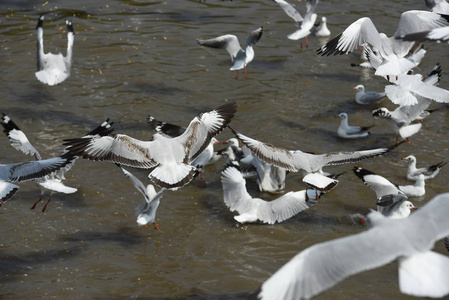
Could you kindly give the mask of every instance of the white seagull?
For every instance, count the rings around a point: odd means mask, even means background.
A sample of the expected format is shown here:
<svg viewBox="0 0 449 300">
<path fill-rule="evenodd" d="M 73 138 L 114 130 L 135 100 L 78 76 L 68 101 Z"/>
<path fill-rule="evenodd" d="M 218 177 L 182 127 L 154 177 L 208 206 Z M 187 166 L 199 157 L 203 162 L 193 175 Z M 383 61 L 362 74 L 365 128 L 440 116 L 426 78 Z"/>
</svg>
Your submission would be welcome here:
<svg viewBox="0 0 449 300">
<path fill-rule="evenodd" d="M 374 125 L 369 126 L 365 127 L 356 126 L 352 126 L 348 124 L 348 117 L 347 113 L 342 112 L 338 116 L 341 120 L 340 124 L 337 130 L 337 133 L 339 137 L 350 139 L 356 138 L 360 138 L 365 137 L 371 134 L 372 133 L 368 130 L 374 126 Z"/>
<path fill-rule="evenodd" d="M 304 19 L 295 8 L 291 4 L 284 0 L 273 0 L 284 10 L 286 14 L 294 20 L 299 28 L 293 33 L 288 35 L 288 38 L 292 40 L 296 40 L 300 39 L 305 38 L 306 44 L 307 49 L 308 47 L 308 41 L 307 37 L 311 32 L 317 18 L 317 14 L 314 13 L 316 7 L 318 3 L 318 0 L 306 0 L 306 6 L 307 10 Z M 300 42 L 302 48 L 302 39 Z"/>
<path fill-rule="evenodd" d="M 414 185 L 400 185 L 393 183 L 384 177 L 376 174 L 366 169 L 359 167 L 354 167 L 353 170 L 355 175 L 361 179 L 365 185 L 369 186 L 376 194 L 376 200 L 384 196 L 394 194 L 404 194 L 408 196 L 413 196 L 417 197 L 425 195 L 425 183 L 424 176 L 419 175 Z"/>
<path fill-rule="evenodd" d="M 331 35 L 331 33 L 327 26 L 327 18 L 323 16 L 322 15 L 321 21 L 317 27 L 313 30 L 313 34 L 318 37 L 326 37 Z"/>
<path fill-rule="evenodd" d="M 365 92 L 365 88 L 363 85 L 359 84 L 352 89 L 356 92 L 355 97 L 355 101 L 359 104 L 363 105 L 367 105 L 380 102 L 382 100 L 387 96 L 384 92 L 366 91 Z"/>
<path fill-rule="evenodd" d="M 36 29 L 37 31 L 37 68 L 38 70 L 35 74 L 38 80 L 51 86 L 61 83 L 69 77 L 71 68 L 74 37 L 73 25 L 71 21 L 66 20 L 68 45 L 67 43 L 67 52 L 65 58 L 61 53 L 55 54 L 50 53 L 44 54 L 43 33 L 43 24 L 44 16 L 40 16 Z"/>
<path fill-rule="evenodd" d="M 263 31 L 263 27 L 261 27 L 251 32 L 250 36 L 247 39 L 245 49 L 242 49 L 239 42 L 237 36 L 229 34 L 220 36 L 215 38 L 204 40 L 199 39 L 197 42 L 199 45 L 207 47 L 220 49 L 224 49 L 231 55 L 231 59 L 234 64 L 230 69 L 232 71 L 236 70 L 237 72 L 235 79 L 238 79 L 238 70 L 244 69 L 244 77 L 247 78 L 247 73 L 246 66 L 253 60 L 255 55 L 253 47 L 260 39 L 262 35 Z"/>
<path fill-rule="evenodd" d="M 433 12 L 441 14 L 448 15 L 449 13 L 449 3 L 445 0 L 425 0 L 426 6 Z"/>
<path fill-rule="evenodd" d="M 318 193 L 313 190 L 304 190 L 296 192 L 289 192 L 274 200 L 268 201 L 258 198 L 253 198 L 247 191 L 246 186 L 246 182 L 241 173 L 234 165 L 228 165 L 222 172 L 221 180 L 223 187 L 224 202 L 229 207 L 231 211 L 236 211 L 240 214 L 233 218 L 241 223 L 261 221 L 265 223 L 272 224 L 286 220 L 292 217 L 303 210 L 307 209 L 319 199 Z"/>
<path fill-rule="evenodd" d="M 425 11 L 412 10 L 402 13 L 396 31 L 392 37 L 388 37 L 383 33 L 379 33 L 370 18 L 366 17 L 360 19 L 353 23 L 342 33 L 341 33 L 317 50 L 318 54 L 325 55 L 347 54 L 357 49 L 366 43 L 377 49 L 379 54 L 383 59 L 382 63 L 376 70 L 375 75 L 386 77 L 387 76 L 394 77 L 406 72 L 414 67 L 415 63 L 406 58 L 419 49 L 420 43 L 404 41 L 396 38 L 406 34 L 428 30 L 449 25 L 446 20 L 436 13 Z"/>
<path fill-rule="evenodd" d="M 449 219 L 446 214 L 449 209 L 449 193 L 438 195 L 409 217 L 400 219 L 395 219 L 384 217 L 378 212 L 372 212 L 368 216 L 373 228 L 361 233 L 317 244 L 302 251 L 276 272 L 262 286 L 258 298 L 283 300 L 296 299 L 308 299 L 330 288 L 339 282 L 352 275 L 382 266 L 398 259 L 399 265 L 399 288 L 402 293 L 420 297 L 442 297 L 449 294 L 449 257 L 432 251 L 435 242 L 449 235 Z"/>
<path fill-rule="evenodd" d="M 409 216 L 412 210 L 418 209 L 409 201 L 406 195 L 400 194 L 390 194 L 382 197 L 378 199 L 376 203 L 377 207 L 377 211 L 383 215 L 395 219 L 405 218 Z"/>
<path fill-rule="evenodd" d="M 136 207 L 137 222 L 139 226 L 147 226 L 148 223 L 152 223 L 156 230 L 161 231 L 155 221 L 156 217 L 156 213 L 162 197 L 166 190 L 165 188 L 161 188 L 158 193 L 152 184 L 149 184 L 145 187 L 143 183 L 136 177 L 131 173 L 123 168 L 124 167 L 119 166 L 125 175 L 131 182 L 138 191 L 144 196 L 144 200 L 141 204 Z"/>
<path fill-rule="evenodd" d="M 155 134 L 152 141 L 142 141 L 123 134 L 118 134 L 101 137 L 85 137 L 66 140 L 67 150 L 76 155 L 88 159 L 100 161 L 110 161 L 122 165 L 151 170 L 149 177 L 154 183 L 161 187 L 175 190 L 187 184 L 195 177 L 196 167 L 191 164 L 204 150 L 209 144 L 211 139 L 223 130 L 231 120 L 237 109 L 237 103 L 232 102 L 223 105 L 211 111 L 200 114 L 193 119 L 183 134 L 175 138 L 167 137 L 161 134 Z"/>
<path fill-rule="evenodd" d="M 439 172 L 442 167 L 449 163 L 449 161 L 444 162 L 442 161 L 438 163 L 425 167 L 417 168 L 416 165 L 416 157 L 412 155 L 407 156 L 401 159 L 404 160 L 408 162 L 409 163 L 407 171 L 407 179 L 412 180 L 417 180 L 419 175 L 422 174 L 424 175 L 424 179 L 430 179 L 435 177 Z"/>
<path fill-rule="evenodd" d="M 257 181 L 259 188 L 260 192 L 267 192 L 276 193 L 282 191 L 285 187 L 285 182 L 287 173 L 286 169 L 271 165 L 266 163 L 262 161 L 256 156 L 252 155 L 253 158 L 251 162 L 254 167 L 255 167 L 257 175 Z"/>
<path fill-rule="evenodd" d="M 62 182 L 65 178 L 64 176 L 67 171 L 71 169 L 76 160 L 76 157 L 71 163 L 56 172 L 34 180 L 40 187 L 41 191 L 40 197 L 34 204 L 31 209 L 35 209 L 36 205 L 42 201 L 45 190 L 51 190 L 50 196 L 42 211 L 45 212 L 48 205 L 52 199 L 53 192 L 57 192 L 67 194 L 75 193 L 78 189 L 67 186 Z M 11 146 L 17 150 L 22 152 L 27 155 L 34 155 L 37 160 L 41 160 L 41 155 L 29 141 L 25 133 L 6 115 L 4 113 L 1 119 L 1 124 L 4 128 L 4 132 L 10 140 Z M 109 123 L 108 119 L 99 126 L 86 135 L 106 135 L 112 132 L 112 123 Z"/>
<path fill-rule="evenodd" d="M 19 163 L 5 164 L 0 164 L 0 204 L 11 198 L 20 187 L 14 184 L 15 183 L 32 180 L 45 176 L 62 168 L 69 164 L 74 160 L 74 155 L 67 153 L 60 156 L 44 160 L 39 160 Z"/>
<path fill-rule="evenodd" d="M 417 133 L 422 128 L 422 123 L 411 123 L 414 121 L 420 119 L 433 100 L 424 98 L 416 94 L 415 96 L 418 102 L 417 104 L 409 106 L 398 106 L 393 112 L 384 107 L 379 108 L 372 111 L 373 118 L 381 118 L 386 120 L 390 125 L 396 135 L 396 139 L 397 141 L 399 136 L 400 136 L 410 142 L 409 137 Z"/>
<path fill-rule="evenodd" d="M 395 104 L 403 106 L 409 106 L 418 104 L 418 95 L 422 98 L 431 100 L 440 103 L 449 103 L 449 91 L 434 85 L 438 83 L 438 77 L 436 76 L 437 81 L 431 80 L 433 76 L 425 80 L 421 74 L 402 74 L 397 77 L 397 80 L 393 82 L 393 84 L 385 86 L 385 93 L 390 100 Z"/>
<path fill-rule="evenodd" d="M 203 175 L 203 168 L 207 165 L 213 162 L 218 160 L 221 156 L 217 154 L 214 150 L 214 144 L 221 144 L 214 136 L 210 141 L 209 145 L 204 149 L 202 153 L 198 155 L 198 156 L 191 164 L 197 168 L 196 173 L 200 175 L 200 179 L 204 181 Z M 148 116 L 148 122 L 153 128 L 157 132 L 171 138 L 179 136 L 185 132 L 186 128 L 173 124 L 167 122 L 163 122 L 156 119 L 152 116 Z"/>
<path fill-rule="evenodd" d="M 390 147 L 359 151 L 334 152 L 321 154 L 313 154 L 304 152 L 300 150 L 288 150 L 283 148 L 279 148 L 267 143 L 262 142 L 248 137 L 236 131 L 229 127 L 237 137 L 240 140 L 251 150 L 253 154 L 259 157 L 262 161 L 288 170 L 293 172 L 297 172 L 304 169 L 308 174 L 302 180 L 311 187 L 326 192 L 333 188 L 338 182 L 338 180 L 327 177 L 323 175 L 322 168 L 326 166 L 337 165 L 357 162 L 361 160 L 375 157 L 388 153 L 400 144 L 396 144 Z"/>
</svg>

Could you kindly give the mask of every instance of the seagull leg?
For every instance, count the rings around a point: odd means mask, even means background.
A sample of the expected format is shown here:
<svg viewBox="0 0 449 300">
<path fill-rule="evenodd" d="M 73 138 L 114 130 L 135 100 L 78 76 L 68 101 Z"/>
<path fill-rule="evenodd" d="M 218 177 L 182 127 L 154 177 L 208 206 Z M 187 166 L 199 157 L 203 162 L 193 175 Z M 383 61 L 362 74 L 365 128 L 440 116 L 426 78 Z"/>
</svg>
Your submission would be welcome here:
<svg viewBox="0 0 449 300">
<path fill-rule="evenodd" d="M 306 188 L 305 197 L 306 203 L 308 203 L 310 199 L 308 195 L 308 188 Z"/>
<path fill-rule="evenodd" d="M 42 201 L 43 195 L 43 194 L 42 192 L 39 198 L 33 205 L 31 208 L 32 210 L 35 209 L 37 204 Z"/>
<path fill-rule="evenodd" d="M 244 67 L 244 77 L 245 79 L 248 78 L 246 67 L 246 64 Z"/>
<path fill-rule="evenodd" d="M 309 48 L 308 37 L 307 35 L 305 38 L 305 42 L 306 48 Z"/>
<path fill-rule="evenodd" d="M 156 223 L 153 223 L 154 229 L 159 231 L 162 232 L 163 232 L 158 226 Z"/>
<path fill-rule="evenodd" d="M 410 144 L 411 144 L 411 142 L 409 138 L 406 138 L 407 143 Z"/>
<path fill-rule="evenodd" d="M 238 79 L 238 71 L 239 73 L 238 69 L 235 77 L 235 79 Z"/>
<path fill-rule="evenodd" d="M 48 205 L 52 199 L 52 194 L 50 194 L 50 197 L 47 202 L 44 206 L 42 210 L 42 212 L 45 212 Z"/>
<path fill-rule="evenodd" d="M 301 38 L 300 43 L 300 47 L 303 48 L 303 43 Z"/>
</svg>

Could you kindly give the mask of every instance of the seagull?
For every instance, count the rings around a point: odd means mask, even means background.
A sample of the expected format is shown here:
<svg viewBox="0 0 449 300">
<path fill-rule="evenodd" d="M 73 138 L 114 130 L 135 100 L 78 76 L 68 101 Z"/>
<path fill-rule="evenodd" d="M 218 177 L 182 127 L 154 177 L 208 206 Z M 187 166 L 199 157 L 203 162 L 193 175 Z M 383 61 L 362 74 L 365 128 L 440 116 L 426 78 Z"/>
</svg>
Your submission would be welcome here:
<svg viewBox="0 0 449 300">
<path fill-rule="evenodd" d="M 69 77 L 71 68 L 74 37 L 73 25 L 70 20 L 66 20 L 68 45 L 67 43 L 67 52 L 65 58 L 61 53 L 55 54 L 50 53 L 44 54 L 43 35 L 43 26 L 44 16 L 40 16 L 36 29 L 37 31 L 37 67 L 38 71 L 35 74 L 38 80 L 51 86 L 61 83 Z"/>
<path fill-rule="evenodd" d="M 204 149 L 202 153 L 198 155 L 198 157 L 190 164 L 196 167 L 196 174 L 200 174 L 200 179 L 204 181 L 204 179 L 202 176 L 204 167 L 214 161 L 217 161 L 221 156 L 217 154 L 214 150 L 214 144 L 221 144 L 214 136 L 210 141 L 209 145 Z M 153 116 L 148 116 L 148 123 L 152 126 L 155 131 L 168 137 L 174 138 L 179 136 L 185 132 L 186 128 L 173 124 L 156 120 Z"/>
<path fill-rule="evenodd" d="M 407 200 L 407 196 L 402 194 L 390 194 L 382 197 L 378 199 L 376 203 L 378 211 L 383 215 L 391 218 L 396 219 L 405 218 L 409 216 L 412 210 L 416 210 L 417 208 L 411 202 Z"/>
<path fill-rule="evenodd" d="M 449 163 L 449 161 L 444 162 L 442 161 L 438 163 L 426 167 L 418 168 L 416 166 L 416 157 L 412 155 L 402 158 L 402 160 L 406 160 L 409 163 L 407 173 L 407 179 L 412 180 L 417 180 L 419 175 L 423 174 L 425 180 L 433 178 L 437 175 L 442 167 Z"/>
<path fill-rule="evenodd" d="M 20 187 L 14 184 L 15 183 L 32 180 L 45 176 L 62 168 L 69 164 L 73 161 L 74 157 L 71 153 L 66 153 L 60 156 L 44 160 L 38 160 L 26 162 L 6 164 L 0 164 L 0 204 L 11 198 Z"/>
<path fill-rule="evenodd" d="M 50 196 L 42 211 L 45 212 L 48 205 L 52 199 L 53 192 L 57 192 L 67 194 L 75 193 L 78 189 L 67 186 L 62 182 L 65 179 L 64 174 L 72 167 L 76 160 L 76 157 L 71 163 L 56 172 L 34 180 L 41 188 L 41 193 L 39 199 L 34 204 L 31 209 L 35 209 L 37 204 L 42 201 L 45 191 L 50 189 L 51 193 Z M 20 151 L 27 155 L 31 155 L 35 156 L 36 160 L 41 160 L 41 155 L 29 141 L 25 133 L 6 115 L 4 113 L 1 119 L 1 124 L 4 128 L 4 132 L 9 139 L 12 147 L 19 151 Z M 108 119 L 106 121 L 86 135 L 106 135 L 113 131 L 111 122 L 110 124 Z"/>
<path fill-rule="evenodd" d="M 365 88 L 363 85 L 359 84 L 352 89 L 356 92 L 355 97 L 355 101 L 359 104 L 363 105 L 367 105 L 380 102 L 382 100 L 387 96 L 384 92 L 366 91 L 365 92 Z"/>
<path fill-rule="evenodd" d="M 447 15 L 449 14 L 449 3 L 445 0 L 425 0 L 425 3 L 426 5 L 432 12 L 440 14 Z"/>
<path fill-rule="evenodd" d="M 251 32 L 250 36 L 247 38 L 246 45 L 245 49 L 242 49 L 239 43 L 238 38 L 234 35 L 229 34 L 220 36 L 215 38 L 204 40 L 198 39 L 197 43 L 202 46 L 219 49 L 224 49 L 231 55 L 231 59 L 234 64 L 230 69 L 232 71 L 237 70 L 237 73 L 235 79 L 238 79 L 238 70 L 244 69 L 244 77 L 247 78 L 247 74 L 246 67 L 254 58 L 255 54 L 253 48 L 255 44 L 259 41 L 262 35 L 263 31 L 263 27 L 259 27 L 259 28 Z"/>
<path fill-rule="evenodd" d="M 306 6 L 307 10 L 304 19 L 295 8 L 291 4 L 286 1 L 282 0 L 273 0 L 284 10 L 286 14 L 294 20 L 299 28 L 293 33 L 288 35 L 288 38 L 292 40 L 296 40 L 300 39 L 305 38 L 306 44 L 307 49 L 308 47 L 308 41 L 307 37 L 311 32 L 317 18 L 317 14 L 314 13 L 316 7 L 318 3 L 318 0 L 306 0 Z M 302 39 L 300 42 L 302 47 Z"/>
<path fill-rule="evenodd" d="M 449 194 L 445 193 L 435 197 L 415 213 L 406 218 L 398 219 L 387 218 L 376 212 L 371 212 L 368 217 L 373 227 L 364 232 L 313 245 L 299 253 L 264 282 L 258 295 L 259 299 L 308 299 L 330 288 L 351 275 L 379 267 L 398 259 L 399 265 L 399 288 L 402 293 L 420 297 L 442 297 L 449 294 L 449 257 L 432 251 L 435 242 L 449 235 L 449 219 L 446 214 L 449 209 Z"/>
<path fill-rule="evenodd" d="M 393 183 L 384 177 L 376 174 L 366 169 L 359 167 L 354 167 L 353 170 L 355 175 L 361 179 L 365 185 L 369 186 L 376 194 L 376 198 L 378 199 L 384 196 L 394 194 L 404 194 L 408 196 L 419 197 L 425 195 L 425 183 L 424 176 L 418 176 L 418 177 L 414 185 L 400 185 Z"/>
<path fill-rule="evenodd" d="M 321 21 L 317 27 L 313 30 L 313 34 L 318 37 L 326 37 L 331 35 L 331 33 L 327 26 L 327 18 L 323 16 L 322 15 Z"/>
<path fill-rule="evenodd" d="M 257 181 L 259 188 L 260 192 L 267 192 L 276 193 L 282 191 L 285 187 L 285 182 L 287 173 L 286 169 L 271 165 L 266 163 L 262 161 L 256 156 L 252 154 L 253 160 L 252 158 L 251 164 L 255 167 L 257 175 Z"/>
<path fill-rule="evenodd" d="M 337 116 L 340 117 L 341 121 L 339 126 L 337 130 L 337 133 L 339 137 L 350 139 L 356 138 L 360 138 L 365 137 L 371 134 L 372 133 L 368 130 L 374 126 L 374 125 L 366 127 L 354 126 L 350 126 L 348 123 L 348 117 L 347 113 L 342 112 Z"/>
<path fill-rule="evenodd" d="M 338 180 L 324 176 L 322 169 L 324 166 L 337 165 L 357 162 L 361 160 L 371 158 L 385 154 L 396 148 L 400 143 L 387 148 L 382 148 L 360 151 L 335 152 L 320 154 L 313 154 L 304 152 L 300 150 L 289 150 L 276 147 L 270 144 L 259 141 L 248 137 L 236 131 L 229 127 L 239 140 L 249 148 L 253 154 L 259 157 L 262 161 L 288 170 L 293 172 L 297 172 L 304 169 L 308 174 L 303 178 L 303 182 L 316 189 L 327 192 L 337 184 Z"/>
<path fill-rule="evenodd" d="M 379 108 L 372 111 L 373 118 L 381 118 L 387 120 L 393 130 L 396 134 L 396 140 L 398 140 L 398 135 L 405 139 L 410 143 L 409 137 L 417 133 L 422 127 L 422 123 L 412 123 L 413 121 L 421 119 L 426 110 L 433 100 L 427 99 L 416 94 L 415 96 L 418 102 L 417 104 L 408 106 L 403 105 L 397 107 L 394 111 L 390 111 L 384 107 Z"/>
<path fill-rule="evenodd" d="M 397 77 L 397 80 L 393 82 L 393 84 L 385 86 L 385 93 L 390 100 L 395 104 L 403 106 L 409 106 L 418 104 L 417 96 L 440 103 L 449 103 L 449 91 L 434 85 L 435 80 L 425 80 L 421 74 L 402 74 Z"/>
<path fill-rule="evenodd" d="M 392 37 L 388 37 L 383 33 L 379 33 L 370 18 L 366 17 L 361 18 L 350 25 L 344 32 L 339 34 L 323 46 L 317 50 L 318 54 L 325 55 L 347 54 L 357 49 L 365 43 L 377 49 L 383 60 L 376 70 L 375 75 L 386 77 L 387 76 L 394 77 L 406 72 L 414 67 L 415 63 L 406 58 L 420 48 L 420 42 L 408 42 L 396 38 L 409 33 L 428 30 L 449 25 L 447 21 L 438 14 L 426 11 L 413 10 L 402 13 L 396 31 Z"/>
<path fill-rule="evenodd" d="M 236 211 L 240 214 L 234 217 L 235 220 L 241 223 L 255 222 L 260 221 L 270 224 L 278 223 L 287 220 L 303 210 L 307 209 L 319 199 L 316 195 L 315 191 L 309 190 L 304 190 L 296 192 L 289 192 L 278 198 L 272 201 L 268 201 L 258 198 L 253 198 L 247 191 L 246 186 L 246 182 L 241 173 L 235 165 L 228 165 L 222 172 L 221 179 L 223 187 L 224 202 L 229 207 L 231 211 Z"/>
<path fill-rule="evenodd" d="M 195 177 L 196 167 L 190 165 L 209 144 L 211 139 L 223 130 L 229 123 L 237 110 L 237 105 L 234 101 L 223 105 L 211 111 L 200 114 L 193 119 L 183 134 L 174 138 L 167 137 L 161 134 L 155 134 L 152 141 L 142 141 L 123 134 L 117 134 L 100 137 L 85 137 L 66 140 L 67 150 L 76 155 L 88 159 L 99 161 L 111 161 L 118 164 L 137 168 L 152 169 L 148 177 L 157 185 L 164 188 L 175 190 L 189 183 Z"/>
<path fill-rule="evenodd" d="M 144 196 L 144 200 L 141 204 L 136 207 L 137 222 L 139 226 L 147 226 L 148 223 L 152 223 L 156 230 L 161 231 L 161 230 L 155 222 L 156 214 L 161 199 L 166 190 L 165 188 L 160 189 L 158 193 L 152 184 L 149 184 L 145 187 L 143 183 L 131 173 L 125 169 L 123 167 L 119 166 L 125 175 L 131 182 L 138 191 Z"/>
</svg>

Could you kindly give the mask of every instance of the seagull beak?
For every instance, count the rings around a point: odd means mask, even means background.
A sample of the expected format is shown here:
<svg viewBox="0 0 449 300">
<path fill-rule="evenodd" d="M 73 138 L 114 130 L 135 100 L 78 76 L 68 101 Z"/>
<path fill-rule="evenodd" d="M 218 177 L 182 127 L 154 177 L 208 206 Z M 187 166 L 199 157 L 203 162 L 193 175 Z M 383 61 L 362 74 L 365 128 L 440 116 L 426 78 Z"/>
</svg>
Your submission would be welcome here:
<svg viewBox="0 0 449 300">
<path fill-rule="evenodd" d="M 416 207 L 411 208 L 414 210 L 415 210 L 419 209 Z"/>
<path fill-rule="evenodd" d="M 352 90 L 357 91 L 357 88 L 355 87 L 352 88 L 354 89 Z"/>
<path fill-rule="evenodd" d="M 216 140 L 214 144 L 221 144 L 223 142 L 221 142 L 217 140 L 217 142 Z"/>
</svg>

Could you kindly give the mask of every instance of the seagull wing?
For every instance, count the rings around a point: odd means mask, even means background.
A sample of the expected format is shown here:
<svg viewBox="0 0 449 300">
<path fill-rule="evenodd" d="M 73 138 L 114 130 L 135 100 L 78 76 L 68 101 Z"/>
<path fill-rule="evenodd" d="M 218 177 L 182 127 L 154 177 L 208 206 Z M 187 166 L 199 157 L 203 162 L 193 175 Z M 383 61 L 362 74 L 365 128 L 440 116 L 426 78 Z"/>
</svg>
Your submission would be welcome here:
<svg viewBox="0 0 449 300">
<path fill-rule="evenodd" d="M 207 47 L 219 49 L 224 49 L 230 54 L 232 61 L 236 57 L 238 52 L 242 49 L 239 43 L 238 39 L 235 35 L 227 34 L 228 35 L 223 35 L 215 38 L 204 40 L 197 40 L 198 44 L 202 46 Z"/>
<path fill-rule="evenodd" d="M 286 1 L 282 0 L 272 0 L 275 2 L 281 7 L 288 16 L 292 18 L 295 22 L 300 23 L 303 21 L 303 18 L 299 13 L 291 4 Z"/>
<path fill-rule="evenodd" d="M 30 142 L 25 134 L 7 115 L 3 114 L 1 119 L 1 123 L 4 129 L 3 131 L 9 139 L 12 147 L 22 152 L 27 155 L 34 155 L 37 161 L 41 159 L 40 154 Z"/>
<path fill-rule="evenodd" d="M 339 54 L 347 54 L 357 49 L 365 43 L 369 44 L 377 49 L 382 49 L 382 42 L 379 33 L 377 29 L 369 17 L 365 17 L 361 18 L 353 23 L 344 31 L 335 37 L 324 45 L 318 50 L 318 54 L 324 55 Z"/>
<path fill-rule="evenodd" d="M 359 167 L 354 167 L 353 170 L 355 175 L 362 180 L 364 184 L 371 188 L 376 194 L 376 200 L 384 196 L 392 194 L 402 194 L 397 185 L 391 182 L 385 178 L 370 171 Z"/>
<path fill-rule="evenodd" d="M 66 150 L 75 155 L 88 159 L 99 161 L 111 161 L 116 163 L 139 168 L 151 168 L 159 164 L 151 158 L 153 156 L 150 149 L 153 142 L 152 141 L 148 142 L 138 140 L 123 134 L 115 134 L 117 135 L 101 136 L 88 136 L 80 138 L 65 140 Z"/>
<path fill-rule="evenodd" d="M 449 219 L 446 214 L 449 209 L 449 194 L 445 193 L 436 197 L 410 217 L 402 219 L 392 219 L 383 217 L 375 211 L 368 216 L 374 225 L 373 228 L 365 232 L 318 244 L 308 248 L 297 255 L 282 267 L 263 284 L 259 296 L 262 299 L 307 299 L 333 286 L 347 277 L 363 271 L 379 267 L 403 256 L 412 258 L 417 254 L 425 253 L 433 247 L 434 242 L 449 235 Z M 411 286 L 406 283 L 400 283 L 402 289 L 402 285 Z"/>
<path fill-rule="evenodd" d="M 187 148 L 185 160 L 189 163 L 191 162 L 207 148 L 212 138 L 222 131 L 230 122 L 237 110 L 237 105 L 234 101 L 223 105 L 209 112 L 202 113 L 193 119 L 183 134 L 173 139 L 185 146 Z"/>
</svg>

